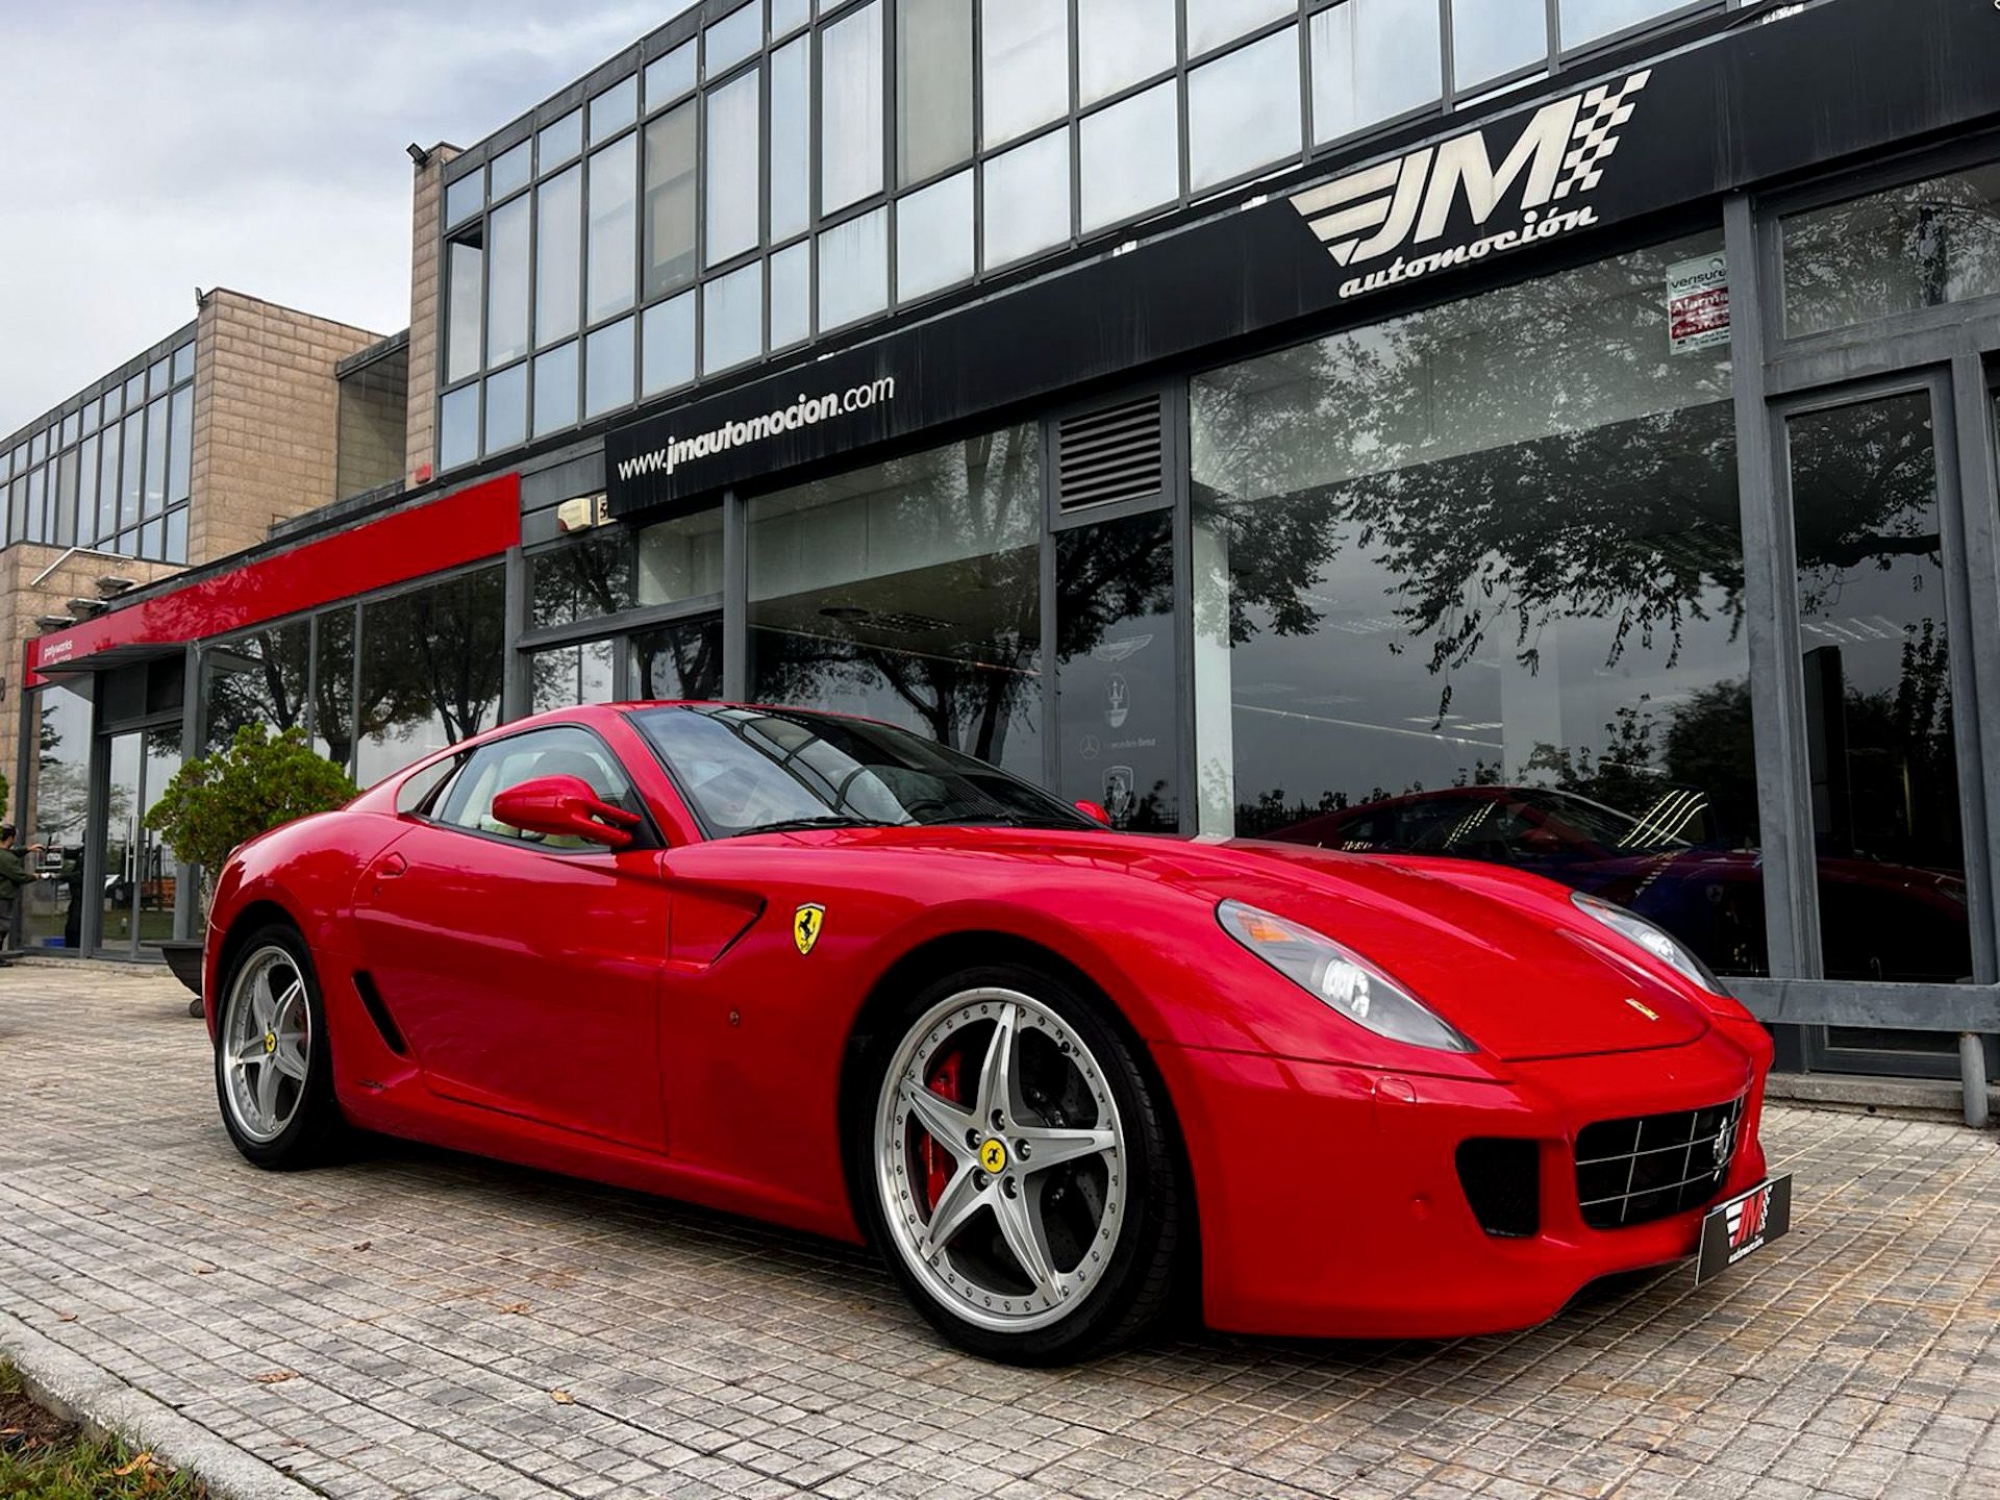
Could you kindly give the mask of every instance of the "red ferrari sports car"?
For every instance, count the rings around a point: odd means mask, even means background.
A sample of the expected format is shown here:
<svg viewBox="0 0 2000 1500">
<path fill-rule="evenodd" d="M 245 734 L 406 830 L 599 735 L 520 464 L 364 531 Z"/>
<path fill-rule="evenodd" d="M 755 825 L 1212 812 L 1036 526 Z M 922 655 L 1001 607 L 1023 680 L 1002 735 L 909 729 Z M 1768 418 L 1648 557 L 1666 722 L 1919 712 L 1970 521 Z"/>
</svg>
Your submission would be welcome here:
<svg viewBox="0 0 2000 1500">
<path fill-rule="evenodd" d="M 399 1135 L 685 1199 L 877 1247 L 918 1308 L 952 1341 L 991 1358 L 1056 1363 L 1135 1337 L 1173 1307 L 1224 1330 L 1331 1336 L 1454 1336 L 1536 1324 L 1596 1277 L 1693 1255 L 1707 1209 L 1763 1184 L 1759 1126 L 1768 1036 L 1671 937 L 1620 908 L 1521 872 L 1460 861 L 1124 835 L 991 766 L 879 723 L 784 709 L 684 703 L 583 707 L 513 723 L 420 762 L 335 812 L 289 824 L 238 849 L 220 874 L 206 939 L 204 986 L 222 1118 L 243 1155 L 269 1168 L 303 1164 L 343 1126 Z"/>
</svg>

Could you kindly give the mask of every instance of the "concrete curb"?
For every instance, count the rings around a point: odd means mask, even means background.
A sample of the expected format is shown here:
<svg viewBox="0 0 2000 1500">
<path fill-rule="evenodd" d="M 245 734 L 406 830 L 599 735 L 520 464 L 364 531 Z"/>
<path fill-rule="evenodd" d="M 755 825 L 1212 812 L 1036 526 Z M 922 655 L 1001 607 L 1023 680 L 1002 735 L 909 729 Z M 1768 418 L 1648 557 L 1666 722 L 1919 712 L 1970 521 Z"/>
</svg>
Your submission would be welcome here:
<svg viewBox="0 0 2000 1500">
<path fill-rule="evenodd" d="M 11 1314 L 0 1314 L 0 1353 L 15 1364 L 31 1394 L 44 1405 L 96 1432 L 117 1437 L 136 1451 L 150 1451 L 166 1463 L 205 1482 L 215 1500 L 309 1500 L 320 1493 L 224 1439 L 111 1373 L 37 1332 Z"/>
</svg>

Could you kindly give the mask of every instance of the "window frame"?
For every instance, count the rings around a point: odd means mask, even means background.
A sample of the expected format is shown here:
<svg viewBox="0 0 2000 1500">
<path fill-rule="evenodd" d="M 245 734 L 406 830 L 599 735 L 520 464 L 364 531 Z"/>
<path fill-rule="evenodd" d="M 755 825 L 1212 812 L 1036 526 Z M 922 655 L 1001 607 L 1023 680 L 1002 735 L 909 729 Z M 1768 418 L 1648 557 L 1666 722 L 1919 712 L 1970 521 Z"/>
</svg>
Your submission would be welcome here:
<svg viewBox="0 0 2000 1500">
<path fill-rule="evenodd" d="M 457 761 L 452 770 L 408 812 L 399 811 L 398 816 L 447 833 L 460 834 L 525 853 L 570 857 L 607 857 L 668 847 L 630 765 L 594 727 L 572 718 L 553 722 L 534 722 L 493 734 L 468 747 L 454 747 L 444 755 Z M 559 731 L 578 731 L 594 741 L 627 782 L 621 800 L 611 803 L 641 817 L 630 843 L 620 848 L 597 844 L 579 848 L 554 847 L 446 820 L 438 804 L 483 753 L 517 741 Z M 430 763 L 424 763 L 405 772 L 398 794 L 410 778 L 430 768 Z"/>
</svg>

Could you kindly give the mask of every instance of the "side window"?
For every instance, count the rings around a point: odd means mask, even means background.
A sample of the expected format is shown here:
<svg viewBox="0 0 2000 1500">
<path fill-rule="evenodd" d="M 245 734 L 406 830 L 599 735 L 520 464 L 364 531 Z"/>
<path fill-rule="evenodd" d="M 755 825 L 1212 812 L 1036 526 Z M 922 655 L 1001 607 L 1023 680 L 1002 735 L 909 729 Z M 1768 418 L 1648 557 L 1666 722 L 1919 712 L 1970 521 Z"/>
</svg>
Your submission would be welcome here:
<svg viewBox="0 0 2000 1500">
<path fill-rule="evenodd" d="M 396 806 L 398 813 L 418 812 L 431 802 L 435 793 L 464 764 L 465 756 L 447 756 L 407 778 L 397 791 Z"/>
<path fill-rule="evenodd" d="M 567 725 L 507 737 L 481 747 L 464 761 L 461 773 L 454 779 L 435 816 L 443 824 L 482 833 L 522 839 L 544 847 L 591 847 L 586 841 L 529 834 L 497 820 L 492 813 L 493 800 L 504 791 L 531 779 L 560 775 L 577 777 L 588 784 L 602 801 L 620 806 L 637 807 L 629 778 L 608 749 L 590 732 Z"/>
</svg>

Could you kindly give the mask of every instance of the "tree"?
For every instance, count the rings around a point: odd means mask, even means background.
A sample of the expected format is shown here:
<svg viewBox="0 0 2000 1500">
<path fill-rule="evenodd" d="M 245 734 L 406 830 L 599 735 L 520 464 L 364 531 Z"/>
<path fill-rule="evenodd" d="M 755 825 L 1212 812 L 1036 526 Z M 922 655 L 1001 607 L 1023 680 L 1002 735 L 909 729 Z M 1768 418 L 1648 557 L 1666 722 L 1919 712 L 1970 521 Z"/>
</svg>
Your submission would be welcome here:
<svg viewBox="0 0 2000 1500">
<path fill-rule="evenodd" d="M 229 745 L 213 754 L 184 763 L 144 819 L 146 827 L 160 835 L 182 860 L 202 867 L 205 908 L 213 879 L 235 847 L 264 832 L 301 817 L 339 807 L 356 795 L 356 788 L 344 771 L 312 752 L 301 730 L 287 729 L 273 735 L 260 723 L 241 727 Z"/>
</svg>

